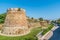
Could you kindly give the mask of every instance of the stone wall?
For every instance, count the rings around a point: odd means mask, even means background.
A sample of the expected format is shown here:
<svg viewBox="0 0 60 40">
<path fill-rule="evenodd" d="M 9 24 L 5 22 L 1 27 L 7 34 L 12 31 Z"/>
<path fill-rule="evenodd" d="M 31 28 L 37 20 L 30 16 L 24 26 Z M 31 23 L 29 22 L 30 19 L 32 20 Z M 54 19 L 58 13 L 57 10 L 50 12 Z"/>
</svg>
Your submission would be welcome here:
<svg viewBox="0 0 60 40">
<path fill-rule="evenodd" d="M 12 35 L 17 34 L 23 34 L 29 32 L 26 30 L 28 30 L 27 19 L 26 20 L 25 10 L 20 8 L 11 8 L 7 10 L 7 14 L 4 25 L 1 32 L 5 34 L 10 34 L 8 35 L 14 34 Z M 28 32 L 26 32 L 26 31 L 27 31 Z"/>
</svg>

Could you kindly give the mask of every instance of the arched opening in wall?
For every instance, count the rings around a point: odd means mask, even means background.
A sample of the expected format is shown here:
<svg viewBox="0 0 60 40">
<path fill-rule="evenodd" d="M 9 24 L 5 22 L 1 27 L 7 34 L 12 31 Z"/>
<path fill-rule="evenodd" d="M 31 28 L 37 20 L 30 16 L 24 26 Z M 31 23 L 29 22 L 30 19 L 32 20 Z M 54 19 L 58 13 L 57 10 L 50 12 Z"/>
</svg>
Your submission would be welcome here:
<svg viewBox="0 0 60 40">
<path fill-rule="evenodd" d="M 10 35 L 12 34 L 10 33 L 9 33 Z"/>
<path fill-rule="evenodd" d="M 24 34 L 24 30 L 22 29 L 18 29 L 16 32 L 16 34 Z"/>
</svg>

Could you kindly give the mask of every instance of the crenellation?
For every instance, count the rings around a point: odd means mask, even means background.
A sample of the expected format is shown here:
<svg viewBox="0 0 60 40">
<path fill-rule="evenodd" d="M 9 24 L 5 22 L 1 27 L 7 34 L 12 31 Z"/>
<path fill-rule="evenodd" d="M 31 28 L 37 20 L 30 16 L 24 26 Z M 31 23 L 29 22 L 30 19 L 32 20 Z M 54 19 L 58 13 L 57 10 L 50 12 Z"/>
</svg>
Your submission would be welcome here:
<svg viewBox="0 0 60 40">
<path fill-rule="evenodd" d="M 25 9 L 19 8 L 9 8 L 8 11 L 24 11 L 25 13 Z"/>
</svg>

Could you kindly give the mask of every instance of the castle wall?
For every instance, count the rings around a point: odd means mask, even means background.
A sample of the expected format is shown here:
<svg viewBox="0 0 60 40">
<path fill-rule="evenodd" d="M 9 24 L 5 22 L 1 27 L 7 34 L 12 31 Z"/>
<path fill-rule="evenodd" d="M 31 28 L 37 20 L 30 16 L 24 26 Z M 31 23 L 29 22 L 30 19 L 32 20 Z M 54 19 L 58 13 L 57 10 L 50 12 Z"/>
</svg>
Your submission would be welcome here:
<svg viewBox="0 0 60 40">
<path fill-rule="evenodd" d="M 14 8 L 10 8 L 9 10 L 8 8 L 7 15 L 5 20 L 4 27 L 2 29 L 2 33 L 7 34 L 21 34 L 26 33 L 26 32 L 28 29 L 27 21 L 25 13 L 25 10 L 23 9 Z"/>
</svg>

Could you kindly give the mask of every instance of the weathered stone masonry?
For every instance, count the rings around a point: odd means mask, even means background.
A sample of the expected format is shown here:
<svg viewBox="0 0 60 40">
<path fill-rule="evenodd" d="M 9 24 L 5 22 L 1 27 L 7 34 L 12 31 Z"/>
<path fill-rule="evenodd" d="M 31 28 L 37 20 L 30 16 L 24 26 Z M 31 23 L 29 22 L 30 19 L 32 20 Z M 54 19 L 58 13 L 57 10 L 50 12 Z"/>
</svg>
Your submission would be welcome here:
<svg viewBox="0 0 60 40">
<path fill-rule="evenodd" d="M 28 28 L 27 21 L 25 13 L 25 10 L 20 8 L 10 8 L 7 10 L 7 14 L 4 25 L 3 26 L 1 33 L 11 35 L 15 35 L 27 33 L 29 31 Z"/>
</svg>

